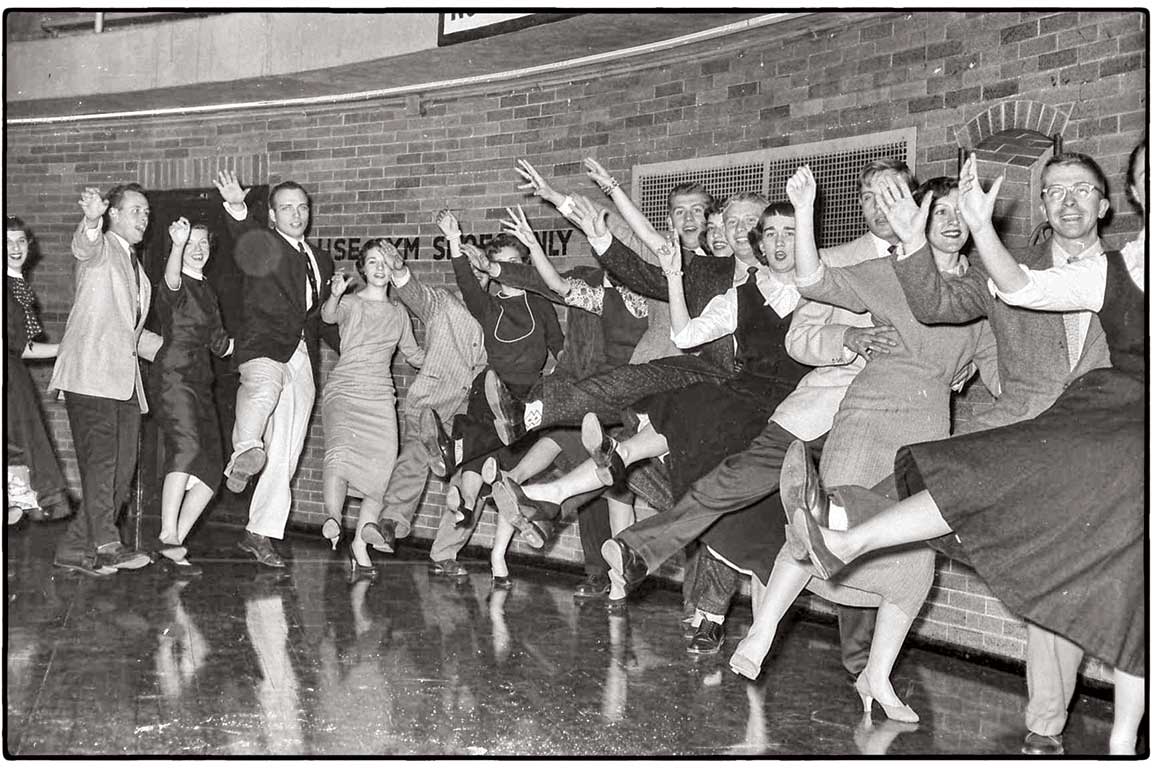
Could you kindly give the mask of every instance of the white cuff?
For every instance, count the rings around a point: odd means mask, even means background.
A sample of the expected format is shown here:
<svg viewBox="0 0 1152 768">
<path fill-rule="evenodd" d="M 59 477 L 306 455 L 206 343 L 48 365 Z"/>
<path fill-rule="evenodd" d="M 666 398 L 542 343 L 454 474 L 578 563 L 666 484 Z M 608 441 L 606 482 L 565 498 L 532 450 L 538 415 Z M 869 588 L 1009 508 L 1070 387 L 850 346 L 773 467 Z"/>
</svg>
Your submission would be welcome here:
<svg viewBox="0 0 1152 768">
<path fill-rule="evenodd" d="M 565 197 L 557 208 L 558 212 L 565 217 L 570 217 L 574 210 L 574 203 L 573 199 L 570 195 Z"/>
<path fill-rule="evenodd" d="M 400 288 L 406 285 L 411 280 L 411 273 L 409 268 L 406 267 L 401 270 L 393 274 L 392 283 L 396 288 Z"/>
<path fill-rule="evenodd" d="M 818 266 L 817 270 L 810 275 L 803 277 L 796 275 L 794 279 L 794 283 L 798 289 L 811 286 L 817 284 L 823 280 L 825 272 L 825 268 L 822 261 Z"/>
<path fill-rule="evenodd" d="M 1019 267 L 1025 273 L 1028 280 L 1027 284 L 1016 290 L 1008 292 L 1002 291 L 998 288 L 992 278 L 988 278 L 987 283 L 989 291 L 992 297 L 999 298 L 1010 304 L 1014 303 L 1011 299 L 1017 299 L 1028 296 L 1030 291 L 1034 290 L 1035 282 L 1031 274 L 1031 270 L 1026 265 L 1020 264 Z"/>
<path fill-rule="evenodd" d="M 224 202 L 223 205 L 228 215 L 237 221 L 242 221 L 246 219 L 248 214 L 248 209 L 246 203 L 242 203 L 243 207 L 243 211 L 239 216 L 234 212 L 229 203 Z"/>
<path fill-rule="evenodd" d="M 589 235 L 587 239 L 591 247 L 593 248 L 597 255 L 601 255 L 606 252 L 613 242 L 613 236 L 610 232 L 602 236 Z"/>
</svg>

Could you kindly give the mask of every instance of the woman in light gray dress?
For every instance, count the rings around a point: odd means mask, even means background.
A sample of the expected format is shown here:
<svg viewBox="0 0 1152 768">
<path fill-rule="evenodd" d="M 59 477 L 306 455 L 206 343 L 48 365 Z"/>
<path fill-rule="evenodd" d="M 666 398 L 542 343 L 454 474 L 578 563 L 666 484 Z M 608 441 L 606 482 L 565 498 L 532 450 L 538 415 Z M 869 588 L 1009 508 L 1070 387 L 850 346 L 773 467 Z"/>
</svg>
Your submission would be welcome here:
<svg viewBox="0 0 1152 768">
<path fill-rule="evenodd" d="M 825 486 L 859 485 L 870 487 L 889 476 L 897 449 L 909 442 L 941 438 L 950 435 L 950 397 L 954 381 L 981 349 L 987 351 L 992 337 L 985 323 L 962 326 L 924 326 L 914 319 L 889 258 L 875 259 L 845 268 L 830 268 L 819 263 L 812 227 L 816 185 L 809 169 L 801 167 L 788 183 L 788 194 L 797 210 L 796 283 L 803 297 L 843 307 L 855 312 L 871 312 L 875 322 L 896 328 L 900 341 L 886 353 L 873 355 L 847 390 L 822 452 L 820 472 Z M 901 644 L 929 591 L 934 577 L 935 551 L 922 544 L 884 552 L 882 557 L 868 559 L 834 583 L 815 577 L 809 564 L 796 561 L 788 547 L 782 549 L 756 612 L 755 623 L 730 660 L 733 670 L 755 679 L 773 639 L 780 618 L 806 585 L 813 592 L 838 604 L 880 608 L 868 663 L 855 685 L 867 709 L 874 697 L 892 720 L 918 721 L 916 714 L 899 700 L 888 678 Z M 919 192 L 930 206 L 917 206 L 908 195 L 905 208 L 888 216 L 904 243 L 924 242 L 924 232 L 942 274 L 966 269 L 961 251 L 968 239 L 968 228 L 958 213 L 957 180 L 940 178 L 924 183 Z M 781 488 L 782 497 L 788 510 L 787 488 Z"/>
<path fill-rule="evenodd" d="M 323 470 L 323 496 L 328 517 L 321 530 L 336 548 L 344 502 L 349 495 L 363 498 L 355 534 L 350 546 L 352 569 L 369 575 L 374 573 L 363 536 L 365 525 L 376 525 L 383 507 L 383 497 L 397 457 L 398 433 L 395 391 L 391 373 L 391 361 L 398 346 L 408 364 L 420 368 L 426 355 L 416 343 L 407 309 L 389 296 L 392 272 L 383 255 L 386 249 L 395 250 L 389 242 L 377 238 L 366 243 L 355 265 L 365 284 L 355 294 L 345 295 L 351 280 L 340 271 L 333 276 L 331 296 L 321 309 L 322 320 L 339 325 L 341 340 L 341 356 L 324 384 L 321 407 L 325 439 Z"/>
</svg>

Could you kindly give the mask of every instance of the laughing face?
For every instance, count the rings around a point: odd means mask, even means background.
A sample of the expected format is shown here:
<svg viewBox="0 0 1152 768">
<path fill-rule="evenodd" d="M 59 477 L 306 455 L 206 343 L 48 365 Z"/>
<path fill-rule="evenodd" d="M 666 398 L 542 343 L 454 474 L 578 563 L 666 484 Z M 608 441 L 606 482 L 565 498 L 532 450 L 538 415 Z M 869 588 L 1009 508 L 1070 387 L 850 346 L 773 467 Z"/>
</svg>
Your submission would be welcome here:
<svg viewBox="0 0 1152 768">
<path fill-rule="evenodd" d="M 372 248 L 365 254 L 362 267 L 362 275 L 368 285 L 384 288 L 389 284 L 393 275 L 392 270 L 385 260 L 379 248 Z"/>
<path fill-rule="evenodd" d="M 208 229 L 202 226 L 193 226 L 189 233 L 189 237 L 184 252 L 184 264 L 195 271 L 202 273 L 211 255 Z"/>
<path fill-rule="evenodd" d="M 732 255 L 732 250 L 727 241 L 725 234 L 722 213 L 716 212 L 707 217 L 706 236 L 709 249 L 714 257 L 724 257 Z"/>
<path fill-rule="evenodd" d="M 6 230 L 7 266 L 8 271 L 22 272 L 27 260 L 29 252 L 29 242 L 23 230 L 17 229 L 15 230 Z"/>
<path fill-rule="evenodd" d="M 774 213 L 763 220 L 763 232 L 760 242 L 760 250 L 766 264 L 771 271 L 778 273 L 791 272 L 795 267 L 795 240 L 796 222 L 794 217 Z"/>
<path fill-rule="evenodd" d="M 271 201 L 270 208 L 275 228 L 282 233 L 297 240 L 302 239 L 310 221 L 310 207 L 306 193 L 300 189 L 284 188 L 277 191 L 275 199 Z"/>
<path fill-rule="evenodd" d="M 1098 181 L 1091 170 L 1081 165 L 1053 165 L 1045 171 L 1042 181 L 1042 188 L 1063 187 L 1067 192 L 1060 201 L 1051 194 L 1042 194 L 1041 203 L 1045 216 L 1055 235 L 1066 240 L 1094 240 L 1099 219 L 1105 215 L 1109 208 L 1109 202 L 1097 185 Z M 1071 190 L 1082 183 L 1094 187 L 1084 199 Z"/>
<path fill-rule="evenodd" d="M 149 222 L 150 212 L 148 202 L 144 195 L 131 190 L 126 190 L 121 197 L 117 208 L 109 208 L 109 230 L 119 235 L 131 245 L 136 245 L 142 241 Z"/>
<path fill-rule="evenodd" d="M 669 211 L 674 230 L 680 239 L 682 247 L 687 250 L 694 250 L 698 246 L 700 236 L 706 226 L 706 220 L 705 213 L 707 208 L 708 200 L 706 196 L 700 193 L 677 194 L 672 198 Z"/>
<path fill-rule="evenodd" d="M 927 238 L 933 249 L 939 252 L 950 254 L 959 253 L 969 238 L 969 228 L 959 214 L 959 191 L 954 189 L 945 196 L 934 200 L 928 224 Z"/>
<path fill-rule="evenodd" d="M 723 210 L 723 220 L 725 235 L 728 243 L 732 248 L 736 257 L 746 264 L 753 265 L 757 262 L 748 239 L 749 232 L 757 224 L 765 206 L 751 201 L 742 200 L 734 202 L 730 202 Z"/>
</svg>

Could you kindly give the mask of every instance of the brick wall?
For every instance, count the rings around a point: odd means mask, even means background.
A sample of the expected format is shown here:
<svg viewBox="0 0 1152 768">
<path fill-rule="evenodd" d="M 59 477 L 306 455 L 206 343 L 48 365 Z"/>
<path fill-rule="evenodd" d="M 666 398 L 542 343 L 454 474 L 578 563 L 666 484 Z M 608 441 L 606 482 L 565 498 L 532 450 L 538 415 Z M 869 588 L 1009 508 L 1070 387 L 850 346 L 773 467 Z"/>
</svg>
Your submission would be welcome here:
<svg viewBox="0 0 1152 768">
<path fill-rule="evenodd" d="M 592 154 L 627 185 L 631 165 L 781 146 L 913 126 L 918 129 L 916 171 L 922 178 L 956 171 L 957 132 L 1001 100 L 1037 101 L 1068 115 L 1064 146 L 1095 156 L 1113 181 L 1111 239 L 1122 244 L 1139 228 L 1121 184 L 1126 156 L 1146 125 L 1146 16 L 1139 12 L 910 12 L 826 14 L 597 69 L 568 70 L 563 78 L 424 94 L 383 102 L 160 120 L 111 121 L 55 127 L 10 126 L 7 136 L 7 207 L 33 224 L 44 255 L 32 272 L 50 336 L 59 337 L 72 297 L 68 243 L 80 188 L 145 177 L 145 169 L 181 161 L 205 172 L 230 158 L 265 158 L 269 183 L 292 177 L 309 188 L 315 199 L 313 237 L 419 236 L 423 247 L 413 266 L 421 279 L 447 285 L 452 278 L 447 263 L 430 258 L 434 211 L 447 204 L 456 210 L 466 231 L 495 233 L 504 206 L 522 202 L 536 229 L 568 229 L 554 211 L 526 200 L 516 188 L 515 158 L 527 158 L 559 188 L 596 192 L 581 174 L 580 159 Z M 969 570 L 942 561 L 940 577 L 915 631 L 923 636 L 1021 659 L 1023 632 Z M 319 492 L 323 428 L 317 411 L 297 485 L 296 524 L 317 524 L 323 516 Z M 430 538 L 443 500 L 444 485 L 433 480 L 414 535 Z M 77 480 L 69 437 L 60 405 L 46 403 L 70 481 Z M 579 540 L 570 529 L 547 555 L 577 561 Z M 588 261 L 587 244 L 573 237 L 567 256 L 557 259 L 560 269 Z M 472 541 L 486 545 L 494 530 L 487 515 Z M 412 371 L 397 365 L 400 405 Z M 161 175 L 161 183 L 180 184 L 179 174 Z M 323 369 L 329 370 L 335 357 L 327 352 Z M 189 186 L 207 186 L 207 175 Z"/>
</svg>

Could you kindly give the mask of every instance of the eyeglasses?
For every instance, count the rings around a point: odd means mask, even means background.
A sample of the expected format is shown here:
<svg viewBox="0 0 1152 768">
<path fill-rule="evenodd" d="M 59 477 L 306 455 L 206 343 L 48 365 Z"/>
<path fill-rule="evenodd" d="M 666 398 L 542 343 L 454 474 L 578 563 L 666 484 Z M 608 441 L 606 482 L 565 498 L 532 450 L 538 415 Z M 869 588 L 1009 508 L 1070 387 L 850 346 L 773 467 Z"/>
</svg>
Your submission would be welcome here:
<svg viewBox="0 0 1152 768">
<path fill-rule="evenodd" d="M 1063 201 L 1069 191 L 1073 192 L 1078 199 L 1087 199 L 1093 191 L 1099 192 L 1102 197 L 1105 193 L 1100 188 L 1093 184 L 1086 182 L 1082 182 L 1069 187 L 1061 185 L 1051 185 L 1041 190 L 1042 194 L 1056 202 Z"/>
</svg>

